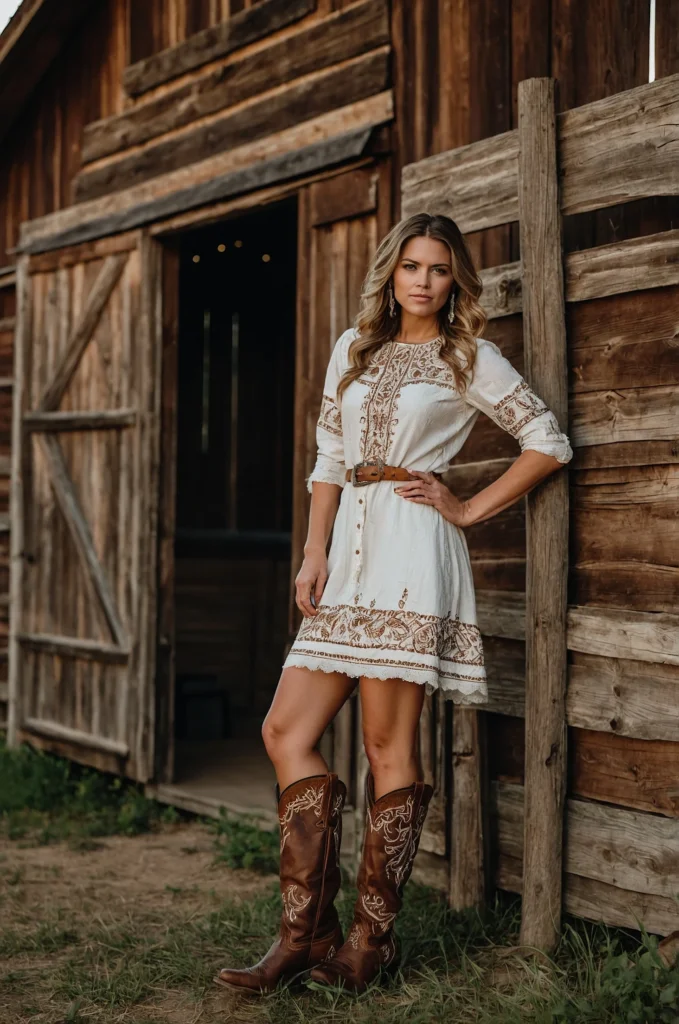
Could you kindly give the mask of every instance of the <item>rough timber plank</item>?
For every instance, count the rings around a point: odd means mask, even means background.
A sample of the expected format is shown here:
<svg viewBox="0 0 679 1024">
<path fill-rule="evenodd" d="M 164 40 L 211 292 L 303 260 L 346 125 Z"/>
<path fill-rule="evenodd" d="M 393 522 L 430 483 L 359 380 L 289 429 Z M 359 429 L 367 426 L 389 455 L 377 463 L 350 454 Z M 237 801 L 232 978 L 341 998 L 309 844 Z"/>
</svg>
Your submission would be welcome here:
<svg viewBox="0 0 679 1024">
<path fill-rule="evenodd" d="M 584 859 L 567 849 L 564 882 L 564 906 L 569 912 L 611 925 L 638 928 L 640 922 L 651 932 L 665 935 L 677 928 L 678 913 L 676 901 L 672 896 L 658 895 L 652 891 L 656 886 L 649 882 L 644 867 L 656 874 L 666 868 L 668 860 L 664 855 L 669 845 L 676 875 L 679 823 L 650 814 L 644 814 L 592 804 L 595 822 L 579 814 L 583 801 L 569 800 L 566 809 L 569 836 L 573 827 L 577 840 L 572 849 L 587 851 Z M 491 787 L 496 816 L 499 854 L 497 885 L 511 891 L 522 892 L 523 824 L 523 786 L 507 783 L 493 783 Z M 642 869 L 635 871 L 634 883 L 642 882 L 642 888 L 635 888 L 627 883 L 631 880 L 625 859 L 630 859 Z M 659 821 L 664 832 L 661 843 L 653 825 Z M 612 820 L 606 817 L 606 811 L 617 811 Z M 648 823 L 650 828 L 647 834 L 644 826 Z M 599 865 L 592 863 L 598 855 Z"/>
<path fill-rule="evenodd" d="M 571 606 L 568 611 L 568 649 L 585 653 L 644 661 L 660 664 L 679 665 L 679 615 L 664 613 L 649 613 L 613 608 Z"/>
<path fill-rule="evenodd" d="M 568 724 L 575 727 L 643 740 L 679 741 L 679 666 L 647 663 L 627 659 L 598 656 L 574 652 L 569 667 L 567 702 Z"/>
<path fill-rule="evenodd" d="M 526 698 L 526 790 L 524 884 L 521 942 L 549 950 L 555 947 L 560 932 L 563 817 L 566 782 L 566 630 L 568 551 L 568 478 L 562 470 L 526 497 L 527 560 L 526 567 Z M 525 79 L 519 86 L 519 207 L 523 284 L 523 317 L 526 376 L 532 387 L 541 395 L 565 428 L 567 415 L 567 376 L 566 333 L 556 147 L 555 83 L 552 79 Z"/>
<path fill-rule="evenodd" d="M 127 260 L 127 253 L 108 256 L 103 264 L 78 322 L 75 327 L 49 385 L 43 394 L 40 403 L 40 412 L 55 411 L 77 367 L 99 321 L 105 307 L 124 270 Z"/>
<path fill-rule="evenodd" d="M 483 906 L 486 894 L 485 879 L 484 836 L 482 781 L 484 774 L 482 766 L 482 719 L 478 711 L 470 707 L 456 706 L 453 710 L 452 761 L 453 781 L 453 794 L 449 899 L 451 907 L 456 910 Z"/>
<path fill-rule="evenodd" d="M 656 234 L 627 240 L 567 254 L 564 261 L 566 302 L 575 302 L 679 284 L 679 228 Z M 516 262 L 481 270 L 480 274 L 484 287 L 481 301 L 490 320 L 520 312 L 523 304 L 521 290 L 521 263 Z"/>
<path fill-rule="evenodd" d="M 676 399 L 676 386 L 656 386 L 641 388 L 630 388 L 582 393 L 574 395 L 571 400 L 571 420 L 570 435 L 574 447 L 629 442 L 674 440 L 679 438 L 679 404 Z"/>
<path fill-rule="evenodd" d="M 227 20 L 193 35 L 177 46 L 157 53 L 128 67 L 123 74 L 123 85 L 129 96 L 136 96 L 168 81 L 266 36 L 304 17 L 315 9 L 317 0 L 265 0 L 257 5 L 235 14 Z"/>
<path fill-rule="evenodd" d="M 559 139 L 561 208 L 564 215 L 594 210 L 644 197 L 679 194 L 679 75 L 672 75 L 567 111 L 559 116 Z"/>
<path fill-rule="evenodd" d="M 84 130 L 82 162 L 86 164 L 148 141 L 291 82 L 296 79 L 360 55 L 390 42 L 387 4 L 382 0 L 368 0 L 331 14 L 244 57 L 216 67 L 123 112 L 87 125 Z"/>
<path fill-rule="evenodd" d="M 313 119 L 340 107 L 351 105 L 383 91 L 389 83 L 389 49 L 384 47 L 343 64 L 293 82 L 271 95 L 267 94 L 248 103 L 158 140 L 143 147 L 85 168 L 75 179 L 73 187 L 76 202 L 86 201 L 129 188 L 200 161 L 208 156 L 237 147 L 294 127 L 302 121 Z"/>
<path fill-rule="evenodd" d="M 73 206 L 22 225 L 20 249 L 32 253 L 43 252 L 98 238 L 171 217 L 177 214 L 288 180 L 362 156 L 375 128 L 393 117 L 393 95 L 390 90 L 364 101 L 301 124 L 294 128 L 207 159 L 195 165 L 100 199 Z"/>
<path fill-rule="evenodd" d="M 421 211 L 443 213 L 453 218 L 465 234 L 517 220 L 518 216 L 517 176 L 518 172 L 518 130 L 513 130 L 460 148 L 435 155 L 405 166 L 402 172 L 402 218 Z"/>
</svg>

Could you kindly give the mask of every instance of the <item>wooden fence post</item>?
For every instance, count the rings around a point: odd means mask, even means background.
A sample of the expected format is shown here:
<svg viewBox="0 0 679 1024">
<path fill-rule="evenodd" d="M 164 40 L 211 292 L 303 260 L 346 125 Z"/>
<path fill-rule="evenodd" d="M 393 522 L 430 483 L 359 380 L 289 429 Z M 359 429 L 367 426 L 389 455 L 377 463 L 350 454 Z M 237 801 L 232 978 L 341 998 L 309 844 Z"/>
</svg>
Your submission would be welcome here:
<svg viewBox="0 0 679 1024">
<path fill-rule="evenodd" d="M 527 497 L 526 640 L 526 737 L 523 890 L 521 942 L 549 951 L 555 947 L 560 933 L 562 893 L 563 825 L 566 777 L 566 628 L 568 549 L 568 474 L 560 470 Z M 555 413 L 563 430 L 567 424 L 567 354 L 556 140 L 555 84 L 553 79 L 535 78 L 519 82 L 519 212 L 523 299 L 523 323 L 526 377 L 531 386 Z"/>
<path fill-rule="evenodd" d="M 487 831 L 484 827 L 484 807 L 482 780 L 485 776 L 483 751 L 485 747 L 483 736 L 485 721 L 481 712 L 473 708 L 456 705 L 453 709 L 452 750 L 453 785 L 450 880 L 449 885 L 449 905 L 455 910 L 482 906 L 486 897 L 487 860 L 484 854 Z"/>
</svg>

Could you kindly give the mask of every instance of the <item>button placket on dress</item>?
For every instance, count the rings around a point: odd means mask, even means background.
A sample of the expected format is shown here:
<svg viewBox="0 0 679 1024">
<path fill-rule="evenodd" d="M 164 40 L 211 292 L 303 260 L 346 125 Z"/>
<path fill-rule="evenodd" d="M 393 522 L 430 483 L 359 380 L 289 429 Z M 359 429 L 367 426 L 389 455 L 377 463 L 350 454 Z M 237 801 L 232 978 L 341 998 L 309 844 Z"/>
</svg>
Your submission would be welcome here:
<svg viewBox="0 0 679 1024">
<path fill-rule="evenodd" d="M 353 569 L 353 579 L 355 583 L 359 582 L 363 565 L 363 536 L 365 528 L 367 505 L 367 499 L 363 493 L 356 499 L 356 506 L 354 510 L 354 519 L 353 536 L 354 540 Z"/>
</svg>

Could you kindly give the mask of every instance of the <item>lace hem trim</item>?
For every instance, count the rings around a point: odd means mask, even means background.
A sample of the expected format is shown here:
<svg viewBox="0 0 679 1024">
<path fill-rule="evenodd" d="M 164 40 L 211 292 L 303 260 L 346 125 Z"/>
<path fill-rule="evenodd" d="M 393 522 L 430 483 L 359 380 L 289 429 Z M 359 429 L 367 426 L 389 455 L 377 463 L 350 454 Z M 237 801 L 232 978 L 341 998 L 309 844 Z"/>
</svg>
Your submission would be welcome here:
<svg viewBox="0 0 679 1024">
<path fill-rule="evenodd" d="M 354 662 L 345 658 L 340 658 L 290 652 L 283 667 L 295 666 L 321 671 L 327 674 L 338 672 L 354 678 L 358 675 L 382 680 L 398 678 L 425 686 L 428 696 L 440 690 L 444 698 L 459 704 L 484 704 L 488 702 L 487 684 L 485 680 L 472 680 L 430 670 L 410 668 L 399 662 L 397 667 L 388 663 L 382 664 L 358 659 Z"/>
</svg>

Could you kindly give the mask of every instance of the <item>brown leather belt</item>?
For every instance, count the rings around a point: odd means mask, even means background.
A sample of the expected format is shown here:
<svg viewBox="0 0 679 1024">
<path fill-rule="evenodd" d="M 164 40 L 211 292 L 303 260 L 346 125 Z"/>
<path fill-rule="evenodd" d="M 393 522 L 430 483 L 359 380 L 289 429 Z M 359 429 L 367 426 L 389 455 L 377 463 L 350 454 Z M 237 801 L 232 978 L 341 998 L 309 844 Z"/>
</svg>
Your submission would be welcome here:
<svg viewBox="0 0 679 1024">
<path fill-rule="evenodd" d="M 346 481 L 350 482 L 355 486 L 364 486 L 368 484 L 384 480 L 391 481 L 402 481 L 415 479 L 406 468 L 386 465 L 380 460 L 373 462 L 368 461 L 356 464 L 353 468 L 346 471 Z"/>
</svg>

